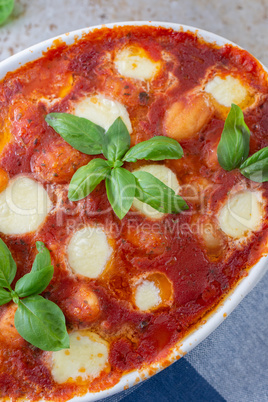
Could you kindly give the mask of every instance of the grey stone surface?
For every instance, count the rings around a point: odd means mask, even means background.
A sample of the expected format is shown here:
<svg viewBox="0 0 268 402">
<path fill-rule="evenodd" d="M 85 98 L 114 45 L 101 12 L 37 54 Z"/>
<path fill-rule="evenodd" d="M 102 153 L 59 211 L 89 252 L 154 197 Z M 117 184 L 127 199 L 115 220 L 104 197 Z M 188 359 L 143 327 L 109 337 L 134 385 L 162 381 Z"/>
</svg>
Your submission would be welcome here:
<svg viewBox="0 0 268 402">
<path fill-rule="evenodd" d="M 216 1 L 208 0 L 111 0 L 15 0 L 16 4 L 13 12 L 5 24 L 0 27 L 0 61 L 23 49 L 53 36 L 88 26 L 118 21 L 148 20 L 167 21 L 190 25 L 210 31 L 225 37 L 245 48 L 261 61 L 268 66 L 268 0 L 220 0 Z M 242 303 L 231 316 L 229 320 L 216 331 L 191 353 L 187 358 L 207 380 L 225 396 L 226 400 L 233 402 L 255 401 L 268 401 L 267 389 L 257 386 L 261 376 L 267 376 L 267 336 L 261 340 L 262 347 L 254 354 L 254 346 L 258 345 L 258 337 L 263 336 L 267 328 L 267 274 L 264 279 Z M 263 324 L 260 319 L 252 320 L 252 324 L 244 338 L 243 331 L 239 326 L 244 317 L 249 320 L 249 313 L 253 317 L 263 317 Z M 238 351 L 229 335 L 237 330 L 237 336 L 242 340 Z M 248 376 L 248 388 L 246 381 L 239 383 L 239 379 L 243 379 L 244 375 Z M 233 379 L 226 388 L 228 373 Z M 222 346 L 226 347 L 226 358 L 223 358 Z M 259 297 L 261 293 L 263 302 L 261 307 Z M 230 389 L 236 390 L 231 398 Z"/>
<path fill-rule="evenodd" d="M 210 0 L 134 0 L 81 0 L 77 1 L 69 0 L 15 0 L 15 9 L 5 25 L 0 27 L 0 61 L 29 46 L 54 36 L 77 29 L 98 24 L 120 21 L 145 20 L 167 21 L 196 26 L 196 27 L 208 30 L 225 37 L 245 48 L 266 65 L 268 65 L 268 0 L 220 0 L 216 1 Z"/>
</svg>

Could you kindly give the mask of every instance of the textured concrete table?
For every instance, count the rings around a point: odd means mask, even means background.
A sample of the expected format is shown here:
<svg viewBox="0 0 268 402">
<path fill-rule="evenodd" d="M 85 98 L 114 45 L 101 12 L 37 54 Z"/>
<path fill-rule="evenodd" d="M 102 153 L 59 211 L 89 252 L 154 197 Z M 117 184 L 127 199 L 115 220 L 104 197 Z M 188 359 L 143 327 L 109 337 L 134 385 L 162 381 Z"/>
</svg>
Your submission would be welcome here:
<svg viewBox="0 0 268 402">
<path fill-rule="evenodd" d="M 187 0 L 161 0 L 77 0 L 15 0 L 16 4 L 13 13 L 4 25 L 0 27 L 0 61 L 23 49 L 51 37 L 83 27 L 111 22 L 137 20 L 146 20 L 167 21 L 185 24 L 208 30 L 225 37 L 245 48 L 261 61 L 268 66 L 268 0 Z M 268 401 L 267 384 L 268 373 L 267 369 L 268 349 L 265 345 L 267 341 L 267 326 L 265 317 L 267 316 L 267 299 L 268 277 L 267 275 L 246 300 L 244 300 L 231 316 L 232 320 L 228 320 L 186 358 L 199 372 L 212 385 L 230 402 L 261 402 Z M 240 328 L 232 323 L 238 323 L 245 318 L 251 319 L 251 325 L 244 338 Z M 237 336 L 242 341 L 238 351 L 228 338 L 231 332 L 237 331 Z M 223 343 L 227 341 L 228 347 L 225 354 L 220 353 Z M 239 387 L 244 378 L 246 385 L 242 390 L 244 394 L 239 391 Z M 258 344 L 263 345 L 255 350 L 253 346 Z M 260 344 L 259 334 L 264 337 Z"/>
<path fill-rule="evenodd" d="M 77 1 L 69 0 L 15 0 L 15 8 L 11 16 L 4 26 L 0 27 L 0 61 L 5 58 L 29 46 L 51 37 L 83 27 L 110 22 L 136 20 L 151 20 L 175 22 L 194 26 L 214 32 L 227 38 L 245 48 L 268 66 L 268 48 L 267 44 L 268 32 L 268 0 L 221 0 L 217 1 L 209 0 L 190 0 L 186 1 L 178 0 L 145 0 L 81 0 Z"/>
</svg>

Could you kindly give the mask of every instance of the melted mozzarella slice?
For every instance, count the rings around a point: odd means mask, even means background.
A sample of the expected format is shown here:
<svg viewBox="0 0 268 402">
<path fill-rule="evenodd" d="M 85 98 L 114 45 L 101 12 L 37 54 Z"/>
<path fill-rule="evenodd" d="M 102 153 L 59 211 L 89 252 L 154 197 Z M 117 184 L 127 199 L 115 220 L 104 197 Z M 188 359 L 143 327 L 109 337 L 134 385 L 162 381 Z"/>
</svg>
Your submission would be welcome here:
<svg viewBox="0 0 268 402">
<path fill-rule="evenodd" d="M 130 46 L 124 48 L 118 52 L 115 58 L 115 65 L 120 74 L 124 76 L 140 80 L 149 80 L 153 78 L 161 68 L 161 62 L 157 62 L 153 60 L 150 56 L 143 48 L 136 46 Z"/>
<path fill-rule="evenodd" d="M 211 94 L 218 103 L 227 107 L 231 107 L 232 103 L 239 105 L 245 100 L 248 95 L 248 91 L 242 84 L 240 80 L 230 75 L 225 76 L 227 77 L 221 78 L 220 76 L 216 76 L 210 81 L 206 84 L 205 88 L 205 92 Z"/>
<path fill-rule="evenodd" d="M 69 335 L 70 341 L 70 349 L 66 349 L 55 352 L 52 353 L 52 376 L 57 383 L 63 383 L 70 379 L 75 380 L 80 378 L 84 380 L 89 377 L 94 378 L 98 376 L 104 369 L 108 368 L 108 344 L 96 334 L 88 331 L 75 331 Z"/>
<path fill-rule="evenodd" d="M 8 186 L 0 195 L 0 232 L 10 235 L 13 234 L 22 234 L 37 230 L 37 229 L 44 221 L 48 213 L 52 207 L 52 203 L 46 191 L 41 184 L 36 181 L 24 176 L 20 176 L 10 181 Z"/>
<path fill-rule="evenodd" d="M 75 272 L 90 278 L 96 278 L 103 272 L 112 253 L 112 249 L 108 243 L 106 234 L 100 227 L 88 226 L 76 232 L 71 239 L 68 248 L 68 260 L 71 267 Z"/>
<path fill-rule="evenodd" d="M 240 238 L 248 234 L 248 232 L 254 231 L 259 229 L 262 223 L 263 210 L 260 202 L 261 196 L 259 193 L 246 190 L 234 195 L 228 198 L 226 203 L 221 209 L 218 217 L 220 228 L 229 236 L 236 238 Z"/>
<path fill-rule="evenodd" d="M 118 117 L 121 117 L 130 133 L 132 132 L 132 128 L 128 113 L 124 105 L 114 100 L 109 99 L 100 94 L 95 96 L 86 97 L 77 103 L 76 104 L 73 112 L 76 116 L 85 118 L 102 127 L 106 130 L 109 128 Z"/>
<path fill-rule="evenodd" d="M 153 281 L 144 280 L 142 283 L 137 286 L 135 294 L 135 303 L 138 308 L 143 311 L 146 311 L 156 307 L 160 304 L 162 300 L 160 296 L 160 290 L 155 284 Z"/>
<path fill-rule="evenodd" d="M 171 169 L 167 168 L 166 166 L 162 165 L 152 164 L 154 165 L 146 165 L 134 171 L 142 171 L 147 172 L 151 174 L 161 181 L 166 185 L 171 188 L 178 194 L 179 188 L 179 184 L 176 176 Z M 135 198 L 134 197 L 133 206 L 135 208 L 147 216 L 153 219 L 161 219 L 165 214 L 158 211 L 147 204 L 142 202 Z"/>
</svg>

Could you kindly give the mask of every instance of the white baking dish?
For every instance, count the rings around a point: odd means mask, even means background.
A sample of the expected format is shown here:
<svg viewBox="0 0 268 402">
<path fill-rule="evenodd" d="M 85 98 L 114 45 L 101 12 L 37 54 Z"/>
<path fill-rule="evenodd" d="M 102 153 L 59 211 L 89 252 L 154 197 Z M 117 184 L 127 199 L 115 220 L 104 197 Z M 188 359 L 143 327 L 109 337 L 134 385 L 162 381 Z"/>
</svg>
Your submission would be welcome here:
<svg viewBox="0 0 268 402">
<path fill-rule="evenodd" d="M 242 279 L 235 288 L 225 299 L 203 322 L 205 322 L 192 332 L 177 345 L 173 349 L 168 359 L 171 363 L 191 350 L 209 335 L 212 331 L 216 329 L 263 276 L 268 266 L 268 257 L 263 257 L 258 263 L 249 270 L 248 276 Z M 15 70 L 27 62 L 32 61 L 42 56 L 42 53 L 51 47 L 56 39 L 60 39 L 68 44 L 72 44 L 76 40 L 84 34 L 96 29 L 101 29 L 103 25 L 91 27 L 79 30 L 56 37 L 45 41 L 31 47 L 5 60 L 0 63 L 0 78 L 3 78 L 7 72 Z M 141 371 L 134 371 L 122 377 L 118 384 L 111 389 L 95 393 L 89 393 L 82 397 L 74 397 L 71 402 L 91 402 L 111 395 L 121 391 L 137 383 L 138 379 L 142 380 L 159 371 L 163 368 L 160 364 L 155 364 Z M 208 42 L 215 43 L 220 46 L 230 43 L 233 43 L 221 37 L 206 31 L 184 25 L 162 22 L 152 22 L 142 21 L 140 22 L 128 22 L 108 24 L 105 26 L 112 29 L 115 26 L 131 25 L 136 26 L 145 25 L 166 27 L 178 31 L 190 31 L 196 33 Z"/>
</svg>

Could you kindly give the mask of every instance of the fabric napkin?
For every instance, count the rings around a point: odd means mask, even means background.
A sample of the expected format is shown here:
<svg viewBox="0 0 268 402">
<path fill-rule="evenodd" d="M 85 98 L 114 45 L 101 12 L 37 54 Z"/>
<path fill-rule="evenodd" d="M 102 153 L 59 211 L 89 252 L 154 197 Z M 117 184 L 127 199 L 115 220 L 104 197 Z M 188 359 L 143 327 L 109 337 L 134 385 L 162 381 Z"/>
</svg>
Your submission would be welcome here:
<svg viewBox="0 0 268 402">
<path fill-rule="evenodd" d="M 171 402 L 175 401 L 182 402 L 268 402 L 268 272 L 251 292 L 242 301 L 239 305 L 213 333 L 187 355 L 164 370 L 146 381 L 118 394 L 111 397 L 105 398 L 105 402 Z"/>
</svg>

